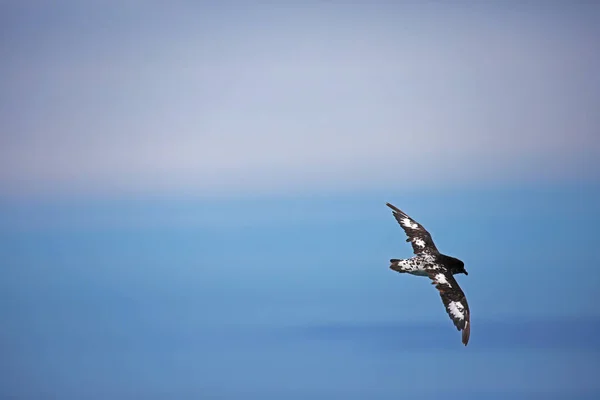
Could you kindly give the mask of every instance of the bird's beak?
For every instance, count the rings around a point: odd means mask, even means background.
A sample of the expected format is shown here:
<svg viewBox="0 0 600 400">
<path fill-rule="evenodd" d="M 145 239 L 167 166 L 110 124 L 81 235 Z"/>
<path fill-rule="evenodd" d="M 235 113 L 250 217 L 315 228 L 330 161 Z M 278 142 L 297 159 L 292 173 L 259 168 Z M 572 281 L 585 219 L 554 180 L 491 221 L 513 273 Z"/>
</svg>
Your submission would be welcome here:
<svg viewBox="0 0 600 400">
<path fill-rule="evenodd" d="M 467 275 L 468 275 L 468 273 L 465 269 L 464 271 L 464 274 Z"/>
</svg>

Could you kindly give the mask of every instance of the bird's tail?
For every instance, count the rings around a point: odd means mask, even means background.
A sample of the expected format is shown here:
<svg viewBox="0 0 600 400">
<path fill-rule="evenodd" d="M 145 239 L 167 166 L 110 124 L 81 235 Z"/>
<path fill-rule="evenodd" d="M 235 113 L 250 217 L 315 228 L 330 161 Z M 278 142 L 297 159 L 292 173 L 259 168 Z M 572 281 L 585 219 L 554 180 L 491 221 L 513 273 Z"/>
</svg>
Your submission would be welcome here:
<svg viewBox="0 0 600 400">
<path fill-rule="evenodd" d="M 403 259 L 391 259 L 390 262 L 390 269 L 391 269 L 400 273 L 402 273 L 406 272 L 402 267 Z"/>
</svg>

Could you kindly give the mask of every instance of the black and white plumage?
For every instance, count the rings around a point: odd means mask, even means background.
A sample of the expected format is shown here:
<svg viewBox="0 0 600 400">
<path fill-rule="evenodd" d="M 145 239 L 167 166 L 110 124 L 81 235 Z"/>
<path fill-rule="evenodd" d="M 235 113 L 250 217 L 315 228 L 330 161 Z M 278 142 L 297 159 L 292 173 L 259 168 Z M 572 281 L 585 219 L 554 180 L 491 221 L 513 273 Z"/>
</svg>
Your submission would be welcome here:
<svg viewBox="0 0 600 400">
<path fill-rule="evenodd" d="M 420 224 L 388 202 L 386 205 L 391 208 L 394 216 L 407 235 L 406 241 L 411 243 L 415 256 L 408 259 L 391 259 L 390 268 L 398 272 L 421 276 L 428 276 L 439 292 L 447 312 L 457 329 L 462 332 L 462 342 L 466 347 L 470 336 L 470 310 L 465 295 L 453 275 L 461 273 L 468 274 L 464 267 L 464 263 L 460 260 L 440 253 L 436 247 L 429 232 Z"/>
</svg>

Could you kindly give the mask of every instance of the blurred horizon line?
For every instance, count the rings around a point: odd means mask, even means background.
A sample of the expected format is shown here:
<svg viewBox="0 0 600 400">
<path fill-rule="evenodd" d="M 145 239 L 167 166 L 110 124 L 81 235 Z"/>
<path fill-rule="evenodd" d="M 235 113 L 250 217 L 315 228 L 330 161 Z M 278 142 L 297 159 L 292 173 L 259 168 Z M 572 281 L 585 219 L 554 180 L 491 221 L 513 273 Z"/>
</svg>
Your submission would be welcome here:
<svg viewBox="0 0 600 400">
<path fill-rule="evenodd" d="M 400 193 L 427 195 L 443 192 L 447 193 L 492 192 L 511 192 L 521 190 L 555 190 L 596 189 L 600 188 L 600 179 L 592 176 L 585 178 L 552 180 L 548 179 L 516 180 L 512 179 L 475 182 L 440 182 L 436 181 L 423 183 L 405 182 L 403 187 L 396 181 L 387 179 L 383 182 L 376 181 L 372 184 L 363 184 L 359 183 L 332 187 L 326 184 L 312 185 L 281 186 L 268 189 L 259 186 L 256 191 L 246 187 L 231 188 L 224 190 L 205 190 L 183 186 L 169 190 L 154 189 L 108 190 L 49 190 L 7 191 L 0 189 L 0 204 L 21 201 L 27 203 L 31 202 L 108 201 L 149 200 L 162 201 L 190 199 L 201 201 L 232 201 L 238 199 L 258 200 L 265 199 L 324 199 L 342 196 L 371 196 L 375 194 L 396 196 Z"/>
</svg>

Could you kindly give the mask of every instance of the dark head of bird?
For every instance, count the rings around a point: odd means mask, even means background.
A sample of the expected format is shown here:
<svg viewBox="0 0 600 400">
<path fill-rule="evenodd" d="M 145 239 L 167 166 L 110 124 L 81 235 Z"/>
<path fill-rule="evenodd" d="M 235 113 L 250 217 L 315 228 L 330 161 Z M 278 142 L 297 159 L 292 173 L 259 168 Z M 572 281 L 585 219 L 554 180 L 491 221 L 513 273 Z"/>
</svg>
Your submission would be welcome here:
<svg viewBox="0 0 600 400">
<path fill-rule="evenodd" d="M 445 264 L 446 264 L 452 274 L 458 274 L 462 273 L 466 275 L 468 275 L 468 273 L 465 268 L 464 265 L 463 261 L 460 260 L 456 258 L 448 256 L 446 256 Z"/>
</svg>

